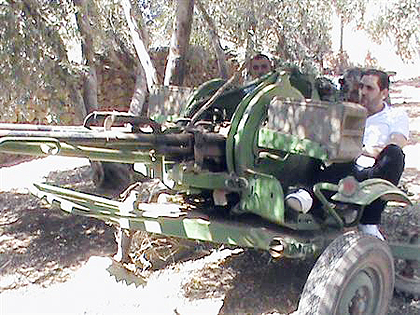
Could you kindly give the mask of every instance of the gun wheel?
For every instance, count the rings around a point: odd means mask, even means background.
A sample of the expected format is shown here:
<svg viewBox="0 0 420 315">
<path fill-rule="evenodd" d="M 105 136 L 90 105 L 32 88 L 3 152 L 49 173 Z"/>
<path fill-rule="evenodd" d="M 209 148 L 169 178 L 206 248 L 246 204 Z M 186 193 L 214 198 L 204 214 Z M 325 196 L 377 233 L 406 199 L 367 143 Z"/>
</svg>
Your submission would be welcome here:
<svg viewBox="0 0 420 315">
<path fill-rule="evenodd" d="M 393 258 L 389 246 L 384 242 L 372 236 L 354 232 L 350 232 L 339 237 L 332 242 L 320 256 L 310 274 L 304 287 L 299 304 L 299 314 L 385 314 L 393 294 L 394 280 L 394 271 Z"/>
<path fill-rule="evenodd" d="M 416 260 L 407 260 L 395 259 L 395 267 L 396 271 L 395 282 L 395 288 L 396 292 L 401 293 L 409 297 L 413 297 L 415 299 L 420 299 L 420 261 Z M 420 239 L 419 234 L 416 233 L 410 237 L 409 243 L 415 245 L 419 248 L 420 243 Z"/>
<path fill-rule="evenodd" d="M 404 207 L 392 206 L 386 207 L 382 217 L 382 225 L 387 237 L 387 241 L 391 244 L 396 243 L 409 244 L 414 246 L 413 252 L 420 252 L 420 228 L 418 222 L 420 222 L 420 204 L 417 203 L 413 205 Z M 395 292 L 408 298 L 412 298 L 415 300 L 420 298 L 420 260 L 412 260 L 402 259 L 394 255 L 395 279 Z"/>
<path fill-rule="evenodd" d="M 396 274 L 395 285 L 395 291 L 418 300 L 420 297 L 420 276 L 408 277 L 403 274 Z"/>
</svg>

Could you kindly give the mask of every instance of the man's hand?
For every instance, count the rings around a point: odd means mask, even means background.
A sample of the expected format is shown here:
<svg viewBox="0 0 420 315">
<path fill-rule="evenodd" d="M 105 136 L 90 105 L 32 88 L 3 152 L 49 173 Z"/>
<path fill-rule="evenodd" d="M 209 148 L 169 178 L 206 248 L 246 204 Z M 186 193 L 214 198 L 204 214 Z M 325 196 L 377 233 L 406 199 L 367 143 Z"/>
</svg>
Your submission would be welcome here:
<svg viewBox="0 0 420 315">
<path fill-rule="evenodd" d="M 401 148 L 403 148 L 407 143 L 408 142 L 404 135 L 400 133 L 392 133 L 389 138 L 388 144 L 393 144 L 397 145 Z"/>
</svg>

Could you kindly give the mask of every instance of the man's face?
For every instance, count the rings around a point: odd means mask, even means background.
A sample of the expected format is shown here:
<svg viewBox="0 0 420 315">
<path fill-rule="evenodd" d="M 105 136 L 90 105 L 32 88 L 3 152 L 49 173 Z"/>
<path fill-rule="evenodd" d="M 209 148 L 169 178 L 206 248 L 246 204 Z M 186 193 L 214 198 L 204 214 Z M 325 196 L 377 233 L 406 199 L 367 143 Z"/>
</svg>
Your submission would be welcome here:
<svg viewBox="0 0 420 315">
<path fill-rule="evenodd" d="M 360 104 L 364 106 L 368 110 L 368 115 L 372 115 L 382 110 L 383 106 L 383 102 L 388 95 L 388 89 L 380 90 L 378 83 L 378 77 L 373 75 L 366 75 L 361 78 L 359 87 L 360 91 Z"/>
<path fill-rule="evenodd" d="M 250 73 L 252 77 L 254 79 L 266 74 L 271 71 L 271 66 L 270 61 L 264 58 L 258 58 L 260 59 L 255 59 L 251 60 L 250 67 Z"/>
</svg>

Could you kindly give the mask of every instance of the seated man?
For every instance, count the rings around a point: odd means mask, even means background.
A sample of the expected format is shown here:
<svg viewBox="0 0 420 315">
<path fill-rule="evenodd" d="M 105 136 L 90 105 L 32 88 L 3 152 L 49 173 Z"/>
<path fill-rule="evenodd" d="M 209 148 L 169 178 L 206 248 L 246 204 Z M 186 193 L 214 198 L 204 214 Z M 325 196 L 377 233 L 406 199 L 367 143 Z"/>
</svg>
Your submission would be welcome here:
<svg viewBox="0 0 420 315">
<path fill-rule="evenodd" d="M 272 71 L 272 67 L 270 59 L 265 55 L 260 53 L 256 55 L 250 60 L 249 68 L 248 71 L 253 80 L 264 75 Z"/>
<path fill-rule="evenodd" d="M 316 182 L 327 182 L 338 183 L 340 179 L 352 174 L 357 180 L 362 181 L 371 178 L 380 178 L 385 179 L 397 185 L 404 169 L 404 155 L 402 148 L 406 145 L 409 134 L 408 117 L 404 111 L 392 107 L 384 101 L 388 98 L 389 88 L 389 77 L 385 72 L 373 69 L 362 72 L 359 88 L 360 98 L 360 104 L 366 108 L 368 113 L 363 140 L 363 153 L 356 161 L 348 163 L 333 164 L 321 170 L 316 177 Z M 380 198 L 365 208 L 359 227 L 361 231 L 374 235 L 383 240 L 383 237 L 377 227 L 381 219 L 381 214 L 387 203 Z M 292 204 L 296 204 L 296 200 L 291 199 Z"/>
<path fill-rule="evenodd" d="M 339 81 L 340 87 L 340 96 L 341 100 L 351 102 L 358 103 L 360 100 L 359 86 L 362 73 L 363 73 L 363 69 L 356 67 L 354 68 L 350 68 L 345 71 L 342 77 Z"/>
</svg>

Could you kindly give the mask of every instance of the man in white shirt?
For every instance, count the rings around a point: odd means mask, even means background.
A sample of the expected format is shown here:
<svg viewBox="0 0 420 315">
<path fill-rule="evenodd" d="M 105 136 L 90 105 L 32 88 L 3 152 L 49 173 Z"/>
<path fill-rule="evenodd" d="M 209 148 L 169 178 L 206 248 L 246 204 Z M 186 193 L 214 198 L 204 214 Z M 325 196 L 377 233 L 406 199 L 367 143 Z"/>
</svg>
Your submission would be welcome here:
<svg viewBox="0 0 420 315">
<path fill-rule="evenodd" d="M 408 115 L 403 111 L 392 107 L 384 101 L 388 98 L 389 88 L 389 80 L 388 76 L 385 72 L 374 69 L 370 69 L 362 73 L 359 89 L 360 97 L 360 104 L 366 108 L 368 113 L 363 140 L 363 153 L 357 160 L 349 163 L 339 163 L 333 164 L 326 168 L 321 170 L 315 177 L 315 182 L 325 182 L 338 183 L 339 180 L 349 175 L 353 175 L 359 182 L 370 178 L 381 178 L 389 181 L 397 186 L 404 169 L 405 161 L 405 156 L 402 149 L 406 144 L 409 136 Z M 381 215 L 387 203 L 380 198 L 366 207 L 360 221 L 359 229 L 365 232 L 376 236 L 381 239 L 384 239 L 377 226 L 381 220 Z"/>
<path fill-rule="evenodd" d="M 371 156 L 376 158 L 386 145 L 391 144 L 395 144 L 401 148 L 405 146 L 407 142 L 409 130 L 408 129 L 408 118 L 406 113 L 400 110 L 392 108 L 385 102 L 389 93 L 389 79 L 386 73 L 381 71 L 372 69 L 363 73 L 359 87 L 360 93 L 360 104 L 364 106 L 368 112 L 368 117 L 366 123 L 366 127 L 363 141 L 364 147 L 364 154 Z"/>
<path fill-rule="evenodd" d="M 363 155 L 355 163 L 360 166 L 355 173 L 356 179 L 361 180 L 372 178 L 383 178 L 397 185 L 404 169 L 404 154 L 402 149 L 407 143 L 409 135 L 409 122 L 407 114 L 402 110 L 393 108 L 384 101 L 388 98 L 389 90 L 389 77 L 385 72 L 373 69 L 365 71 L 362 75 L 359 88 L 360 94 L 360 104 L 367 108 L 368 114 L 363 141 Z M 377 227 L 381 219 L 381 214 L 385 207 L 386 202 L 378 200 L 366 207 L 360 222 L 359 229 L 370 234 L 373 234 L 383 239 Z M 365 157 L 371 157 L 374 165 L 369 165 Z"/>
</svg>

